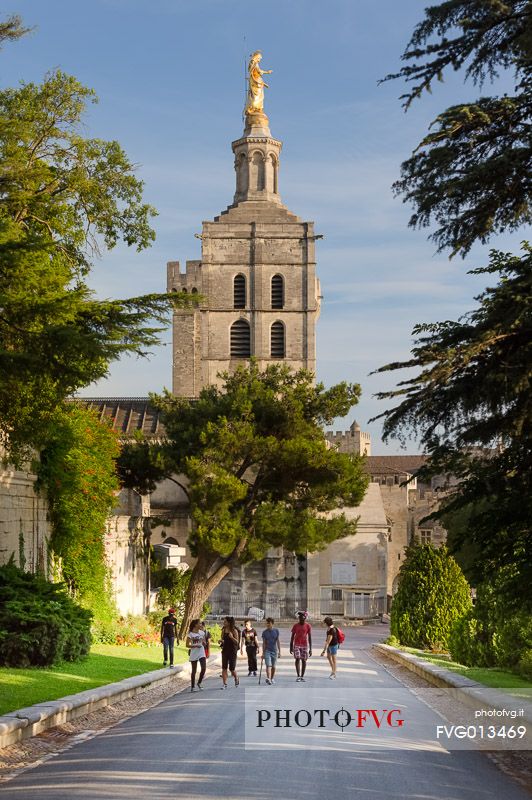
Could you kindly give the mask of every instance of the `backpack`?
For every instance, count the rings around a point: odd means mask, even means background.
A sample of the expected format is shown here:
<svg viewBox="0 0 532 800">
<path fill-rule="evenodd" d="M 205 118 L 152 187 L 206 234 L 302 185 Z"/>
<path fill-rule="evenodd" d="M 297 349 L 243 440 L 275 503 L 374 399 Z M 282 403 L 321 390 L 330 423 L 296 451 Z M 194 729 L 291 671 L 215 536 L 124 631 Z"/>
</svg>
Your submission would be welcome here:
<svg viewBox="0 0 532 800">
<path fill-rule="evenodd" d="M 343 644 L 345 640 L 345 635 L 341 629 L 337 627 L 336 628 L 336 629 L 338 644 L 339 645 Z"/>
</svg>

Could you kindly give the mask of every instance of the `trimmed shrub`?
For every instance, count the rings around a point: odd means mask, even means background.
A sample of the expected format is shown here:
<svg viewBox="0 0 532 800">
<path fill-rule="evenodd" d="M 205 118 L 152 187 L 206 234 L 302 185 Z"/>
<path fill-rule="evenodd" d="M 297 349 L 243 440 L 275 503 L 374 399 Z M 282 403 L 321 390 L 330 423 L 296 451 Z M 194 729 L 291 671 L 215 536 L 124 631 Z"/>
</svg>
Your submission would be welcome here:
<svg viewBox="0 0 532 800">
<path fill-rule="evenodd" d="M 89 652 L 91 641 L 90 629 L 91 613 L 77 605 L 68 595 L 64 586 L 47 581 L 43 576 L 25 573 L 11 562 L 0 568 L 0 665 L 12 667 L 47 666 L 62 660 L 77 661 Z"/>
<path fill-rule="evenodd" d="M 468 666 L 491 666 L 492 650 L 491 643 L 483 640 L 481 627 L 479 621 L 475 616 L 474 609 L 470 609 L 466 614 L 454 622 L 449 639 L 449 648 L 452 659 L 458 663 Z"/>
<path fill-rule="evenodd" d="M 492 667 L 496 666 L 509 668 L 527 677 L 522 671 L 521 663 L 524 657 L 524 669 L 527 669 L 527 652 L 532 652 L 532 616 L 524 612 L 516 613 L 509 610 L 501 600 L 497 584 L 481 584 L 477 589 L 477 601 L 475 607 L 454 624 L 450 639 L 450 651 L 453 659 L 467 666 Z"/>
<path fill-rule="evenodd" d="M 532 682 L 532 648 L 524 651 L 521 655 L 518 665 L 517 672 L 524 678 Z"/>
<path fill-rule="evenodd" d="M 431 545 L 416 545 L 407 548 L 406 558 L 400 570 L 398 590 L 393 600 L 391 612 L 391 634 L 397 637 L 403 645 L 420 648 L 448 648 L 451 630 L 454 622 L 465 614 L 471 607 L 471 602 L 469 586 L 458 564 L 449 553 L 446 547 L 435 548 Z"/>
</svg>

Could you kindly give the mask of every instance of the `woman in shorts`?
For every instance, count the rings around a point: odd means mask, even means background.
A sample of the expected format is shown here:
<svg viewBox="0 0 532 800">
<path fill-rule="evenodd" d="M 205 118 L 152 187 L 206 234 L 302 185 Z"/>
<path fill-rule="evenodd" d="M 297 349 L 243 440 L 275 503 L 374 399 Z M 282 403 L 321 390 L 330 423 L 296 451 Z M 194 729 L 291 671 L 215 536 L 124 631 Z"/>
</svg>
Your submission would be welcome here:
<svg viewBox="0 0 532 800">
<path fill-rule="evenodd" d="M 334 625 L 333 621 L 331 617 L 326 617 L 323 624 L 327 626 L 326 641 L 321 656 L 327 654 L 327 658 L 331 668 L 330 680 L 336 679 L 337 660 L 338 644 L 339 646 L 337 629 Z"/>
<path fill-rule="evenodd" d="M 240 632 L 236 626 L 234 617 L 225 617 L 222 629 L 222 635 L 220 643 L 221 647 L 222 665 L 222 678 L 223 682 L 222 689 L 226 689 L 227 685 L 228 669 L 234 679 L 235 686 L 239 686 L 239 679 L 236 670 L 237 655 L 240 644 Z"/>
<path fill-rule="evenodd" d="M 197 684 L 197 689 L 202 690 L 202 683 L 206 669 L 205 640 L 205 634 L 201 627 L 201 622 L 198 618 L 191 622 L 185 645 L 189 648 L 189 658 L 191 665 L 191 692 L 196 691 L 196 675 L 198 663 L 200 664 L 200 673 Z"/>
</svg>

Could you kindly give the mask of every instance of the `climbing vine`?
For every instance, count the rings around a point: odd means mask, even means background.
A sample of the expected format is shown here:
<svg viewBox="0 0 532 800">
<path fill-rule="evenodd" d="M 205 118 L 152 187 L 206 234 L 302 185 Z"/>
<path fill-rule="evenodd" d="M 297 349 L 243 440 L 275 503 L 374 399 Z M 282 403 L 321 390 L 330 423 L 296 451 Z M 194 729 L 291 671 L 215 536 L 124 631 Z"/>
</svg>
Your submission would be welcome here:
<svg viewBox="0 0 532 800">
<path fill-rule="evenodd" d="M 110 617 L 113 609 L 105 550 L 106 521 L 116 501 L 115 492 L 120 488 L 114 467 L 119 451 L 118 437 L 108 424 L 100 422 L 94 411 L 69 402 L 58 408 L 54 414 L 47 444 L 42 452 L 38 471 L 40 487 L 47 492 L 52 533 L 49 545 L 51 562 L 58 578 L 66 583 L 72 596 L 92 611 L 96 619 Z"/>
</svg>

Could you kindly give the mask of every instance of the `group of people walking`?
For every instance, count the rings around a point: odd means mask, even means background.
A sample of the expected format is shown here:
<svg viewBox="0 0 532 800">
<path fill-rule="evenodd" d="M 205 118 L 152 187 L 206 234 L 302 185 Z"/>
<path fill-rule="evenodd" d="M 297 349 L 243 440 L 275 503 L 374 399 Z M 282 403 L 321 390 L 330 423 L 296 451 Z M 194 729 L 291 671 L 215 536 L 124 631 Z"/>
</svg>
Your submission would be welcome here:
<svg viewBox="0 0 532 800">
<path fill-rule="evenodd" d="M 248 676 L 257 676 L 259 655 L 262 644 L 262 656 L 266 672 L 266 684 L 271 685 L 275 684 L 276 663 L 281 654 L 280 631 L 275 626 L 274 618 L 269 617 L 265 620 L 266 626 L 260 638 L 250 619 L 246 619 L 242 631 L 236 624 L 234 617 L 226 616 L 223 623 L 220 641 L 222 665 L 222 690 L 227 689 L 229 673 L 233 679 L 236 687 L 240 683 L 237 671 L 237 657 L 246 651 L 248 670 Z M 191 666 L 191 692 L 201 691 L 209 652 L 210 634 L 201 620 L 196 619 L 191 622 L 186 640 Z M 290 652 L 294 657 L 297 682 L 304 682 L 308 658 L 312 656 L 312 627 L 307 621 L 307 613 L 298 611 L 298 620 L 291 629 Z M 343 633 L 334 623 L 331 617 L 326 617 L 323 622 L 326 627 L 325 643 L 320 656 L 326 655 L 331 669 L 330 680 L 336 679 L 338 647 L 345 638 Z M 169 660 L 173 667 L 173 647 L 176 634 L 176 621 L 174 609 L 170 609 L 168 617 L 163 618 L 161 629 L 161 638 L 164 649 L 164 665 Z"/>
</svg>

